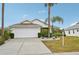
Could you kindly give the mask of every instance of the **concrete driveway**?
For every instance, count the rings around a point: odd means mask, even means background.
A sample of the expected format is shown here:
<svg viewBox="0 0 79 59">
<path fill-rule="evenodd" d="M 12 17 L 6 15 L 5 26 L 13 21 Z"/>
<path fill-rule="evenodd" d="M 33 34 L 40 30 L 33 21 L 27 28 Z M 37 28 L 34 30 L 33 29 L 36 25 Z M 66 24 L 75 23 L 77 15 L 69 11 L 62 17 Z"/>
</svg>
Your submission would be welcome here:
<svg viewBox="0 0 79 59">
<path fill-rule="evenodd" d="M 6 42 L 6 43 L 0 46 L 0 55 L 43 55 L 52 54 L 50 50 L 42 43 L 40 39 L 36 38 L 23 38 L 25 39 L 21 38 L 23 39 L 11 39 L 7 41 Z"/>
</svg>

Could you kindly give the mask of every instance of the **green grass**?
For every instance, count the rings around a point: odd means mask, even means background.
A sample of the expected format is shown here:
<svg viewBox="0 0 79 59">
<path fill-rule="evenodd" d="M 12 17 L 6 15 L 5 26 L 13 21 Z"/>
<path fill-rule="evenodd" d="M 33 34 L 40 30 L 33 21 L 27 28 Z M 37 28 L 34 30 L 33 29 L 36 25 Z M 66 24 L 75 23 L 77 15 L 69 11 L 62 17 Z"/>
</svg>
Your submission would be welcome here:
<svg viewBox="0 0 79 59">
<path fill-rule="evenodd" d="M 79 37 L 65 37 L 65 44 L 63 48 L 62 46 L 62 42 L 61 44 L 62 40 L 53 40 L 43 41 L 44 44 L 53 52 L 79 52 Z"/>
</svg>

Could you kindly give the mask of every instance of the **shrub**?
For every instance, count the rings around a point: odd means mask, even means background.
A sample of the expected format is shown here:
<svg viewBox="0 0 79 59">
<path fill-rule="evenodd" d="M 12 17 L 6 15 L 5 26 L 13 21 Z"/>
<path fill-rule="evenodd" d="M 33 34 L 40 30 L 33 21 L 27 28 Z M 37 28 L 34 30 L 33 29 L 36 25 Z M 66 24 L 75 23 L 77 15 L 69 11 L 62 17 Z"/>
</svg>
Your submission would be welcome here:
<svg viewBox="0 0 79 59">
<path fill-rule="evenodd" d="M 41 36 L 44 37 L 48 37 L 48 33 L 46 32 L 41 32 Z"/>
<path fill-rule="evenodd" d="M 58 37 L 62 36 L 62 33 L 54 33 L 53 36 Z"/>
<path fill-rule="evenodd" d="M 38 38 L 42 37 L 41 36 L 41 33 L 38 33 Z"/>
<path fill-rule="evenodd" d="M 54 37 L 52 36 L 58 37 L 62 35 L 62 31 L 58 28 L 52 28 L 52 32 L 54 33 L 50 33 L 50 37 Z M 41 31 L 38 35 L 38 37 L 48 37 L 48 28 L 46 27 L 42 28 L 41 27 Z"/>
<path fill-rule="evenodd" d="M 54 34 L 50 33 L 50 37 L 53 37 L 53 35 Z"/>
<path fill-rule="evenodd" d="M 4 44 L 4 41 L 5 43 L 4 37 L 0 37 L 0 45 Z"/>
<path fill-rule="evenodd" d="M 4 32 L 4 39 L 7 40 L 8 40 L 10 36 L 8 31 L 6 29 Z"/>
<path fill-rule="evenodd" d="M 41 28 L 41 33 L 44 34 L 48 34 L 48 28 L 44 27 L 45 28 Z"/>
<path fill-rule="evenodd" d="M 10 33 L 10 38 L 13 39 L 14 37 L 14 33 Z"/>
<path fill-rule="evenodd" d="M 48 33 L 42 32 L 40 33 L 38 33 L 38 38 L 43 37 L 48 37 Z M 52 33 L 50 33 L 50 37 L 52 37 Z"/>
</svg>

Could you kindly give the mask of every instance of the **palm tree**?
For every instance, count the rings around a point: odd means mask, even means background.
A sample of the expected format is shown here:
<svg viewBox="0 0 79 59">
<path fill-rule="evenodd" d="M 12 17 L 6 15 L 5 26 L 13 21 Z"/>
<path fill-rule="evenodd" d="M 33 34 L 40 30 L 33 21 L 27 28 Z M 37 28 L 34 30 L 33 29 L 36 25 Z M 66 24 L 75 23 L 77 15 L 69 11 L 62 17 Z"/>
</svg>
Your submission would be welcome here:
<svg viewBox="0 0 79 59">
<path fill-rule="evenodd" d="M 52 24 L 52 34 L 53 32 L 54 27 L 53 29 L 53 23 L 56 22 L 63 23 L 63 21 L 64 21 L 62 17 L 56 16 L 51 18 Z M 62 32 L 62 47 L 64 47 L 64 29 Z"/>
<path fill-rule="evenodd" d="M 48 7 L 48 36 L 50 39 L 50 33 L 51 29 L 50 24 L 50 17 L 51 7 L 54 6 L 54 3 L 46 3 L 45 6 Z"/>
<path fill-rule="evenodd" d="M 2 3 L 2 37 L 4 34 L 4 0 Z"/>
<path fill-rule="evenodd" d="M 58 16 L 53 16 L 52 18 L 51 16 L 52 25 L 53 27 L 53 23 L 56 22 L 63 23 L 63 18 Z"/>
<path fill-rule="evenodd" d="M 63 18 L 58 16 L 54 16 L 50 18 L 50 21 L 52 22 L 52 26 L 51 30 L 52 28 L 52 34 L 53 32 L 53 23 L 57 22 L 62 23 L 63 23 Z M 48 20 L 49 19 L 44 20 L 47 22 Z"/>
<path fill-rule="evenodd" d="M 53 16 L 55 17 L 51 17 L 52 27 L 52 31 L 53 29 L 53 23 L 57 22 L 62 23 L 63 23 L 63 18 L 58 16 Z M 53 31 L 52 32 L 53 34 Z"/>
</svg>

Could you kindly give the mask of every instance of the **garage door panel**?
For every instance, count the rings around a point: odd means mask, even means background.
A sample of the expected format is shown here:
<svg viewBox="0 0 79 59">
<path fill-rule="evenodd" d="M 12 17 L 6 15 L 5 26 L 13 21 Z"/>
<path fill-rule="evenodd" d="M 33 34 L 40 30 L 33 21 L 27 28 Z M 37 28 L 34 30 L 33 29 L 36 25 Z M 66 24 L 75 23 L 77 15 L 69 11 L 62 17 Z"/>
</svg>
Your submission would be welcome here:
<svg viewBox="0 0 79 59">
<path fill-rule="evenodd" d="M 26 28 L 22 29 L 16 29 L 13 31 L 15 38 L 19 38 L 30 37 L 38 37 L 38 33 L 40 29 L 38 28 Z"/>
</svg>

